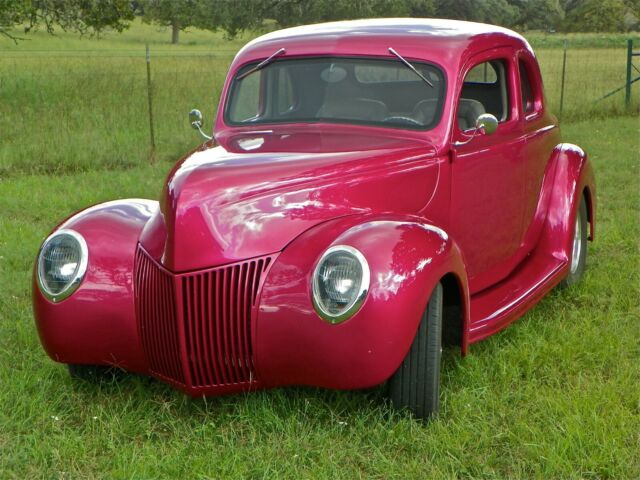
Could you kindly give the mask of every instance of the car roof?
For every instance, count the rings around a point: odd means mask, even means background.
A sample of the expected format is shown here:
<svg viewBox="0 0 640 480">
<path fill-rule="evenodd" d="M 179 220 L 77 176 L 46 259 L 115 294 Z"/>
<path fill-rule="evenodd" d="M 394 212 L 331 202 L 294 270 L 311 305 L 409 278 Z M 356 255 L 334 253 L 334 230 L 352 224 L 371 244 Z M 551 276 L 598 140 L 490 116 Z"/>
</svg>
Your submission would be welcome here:
<svg viewBox="0 0 640 480">
<path fill-rule="evenodd" d="M 245 61 L 262 56 L 267 56 L 280 48 L 285 48 L 288 54 L 387 54 L 387 47 L 401 48 L 410 55 L 419 58 L 426 55 L 428 49 L 435 57 L 458 58 L 464 52 L 470 53 L 499 45 L 523 46 L 530 49 L 525 39 L 516 32 L 499 26 L 455 20 L 436 19 L 390 18 L 332 22 L 288 28 L 272 32 L 252 40 L 241 50 L 236 58 Z"/>
</svg>

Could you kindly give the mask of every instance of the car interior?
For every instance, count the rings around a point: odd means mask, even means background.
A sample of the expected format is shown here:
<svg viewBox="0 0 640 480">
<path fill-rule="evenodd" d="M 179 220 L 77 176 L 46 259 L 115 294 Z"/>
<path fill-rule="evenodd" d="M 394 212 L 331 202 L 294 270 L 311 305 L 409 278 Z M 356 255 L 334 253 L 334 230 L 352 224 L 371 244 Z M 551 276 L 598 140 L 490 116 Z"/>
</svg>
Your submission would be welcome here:
<svg viewBox="0 0 640 480">
<path fill-rule="evenodd" d="M 280 61 L 266 69 L 244 78 L 233 93 L 230 111 L 232 122 L 254 123 L 310 121 L 352 121 L 356 123 L 373 123 L 407 128 L 426 129 L 437 124 L 442 107 L 444 92 L 444 77 L 438 69 L 428 64 L 416 64 L 419 70 L 434 86 L 430 86 L 399 61 L 368 61 L 349 59 L 314 59 L 303 61 Z M 479 64 L 470 71 L 465 79 L 457 113 L 459 128 L 465 130 L 474 128 L 478 116 L 486 112 L 491 113 L 500 121 L 507 120 L 508 104 L 505 61 L 495 60 Z M 258 98 L 265 94 L 266 101 Z M 253 85 L 246 88 L 250 81 Z M 242 94 L 245 88 L 248 94 Z"/>
<path fill-rule="evenodd" d="M 444 95 L 444 76 L 436 67 L 426 64 L 419 64 L 417 68 L 434 86 L 430 86 L 399 61 L 346 59 L 328 59 L 324 58 L 301 61 L 281 61 L 270 66 L 258 75 L 264 74 L 264 79 L 256 80 L 255 75 L 246 76 L 232 91 L 228 114 L 232 122 L 245 123 L 291 122 L 302 121 L 335 121 L 399 126 L 403 128 L 428 129 L 438 122 Z"/>
<path fill-rule="evenodd" d="M 500 123 L 508 119 L 508 100 L 505 62 L 501 60 L 494 60 L 481 63 L 471 69 L 466 76 L 464 81 L 457 113 L 459 128 L 464 131 L 475 127 L 478 116 L 484 113 L 492 113 Z"/>
</svg>

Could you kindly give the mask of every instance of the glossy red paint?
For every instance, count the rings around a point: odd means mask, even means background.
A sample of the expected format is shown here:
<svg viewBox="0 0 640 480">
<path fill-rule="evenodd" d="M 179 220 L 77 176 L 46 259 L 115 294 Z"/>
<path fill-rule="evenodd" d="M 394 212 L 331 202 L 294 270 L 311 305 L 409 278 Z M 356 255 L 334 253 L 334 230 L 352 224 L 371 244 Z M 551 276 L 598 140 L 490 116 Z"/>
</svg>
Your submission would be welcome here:
<svg viewBox="0 0 640 480">
<path fill-rule="evenodd" d="M 113 364 L 132 371 L 153 375 L 192 395 L 215 395 L 290 384 L 301 384 L 337 388 L 360 388 L 379 384 L 391 376 L 407 353 L 432 289 L 445 275 L 454 277 L 459 289 L 461 350 L 512 323 L 567 275 L 577 207 L 582 197 L 588 204 L 591 241 L 594 237 L 596 210 L 595 178 L 585 153 L 576 146 L 562 143 L 556 118 L 546 110 L 540 72 L 531 49 L 521 36 L 499 27 L 451 21 L 394 19 L 335 23 L 283 30 L 255 39 L 237 54 L 225 83 L 215 125 L 215 138 L 184 157 L 169 175 L 160 202 L 125 200 L 98 205 L 73 216 L 57 228 L 71 228 L 84 236 L 89 247 L 89 266 L 83 283 L 71 297 L 54 305 L 33 286 L 34 314 L 44 348 L 55 361 L 79 364 Z M 441 121 L 429 131 L 327 123 L 230 126 L 222 118 L 233 76 L 242 67 L 285 47 L 287 56 L 371 56 L 388 58 L 390 46 L 410 60 L 428 61 L 443 69 L 447 85 Z M 362 251 L 371 269 L 371 288 L 360 310 L 343 324 L 331 325 L 317 315 L 311 301 L 311 274 L 325 249 L 343 243 Z M 465 75 L 476 63 L 494 59 L 506 61 L 510 111 L 494 135 L 479 135 L 469 142 L 455 120 Z M 521 97 L 519 60 L 532 83 L 531 111 L 524 111 Z M 269 259 L 252 278 L 249 262 Z M 223 359 L 217 352 L 231 352 Z"/>
<path fill-rule="evenodd" d="M 423 218 L 395 216 L 352 216 L 325 223 L 301 235 L 281 255 L 271 271 L 263 288 L 257 325 L 256 341 L 258 374 L 269 385 L 303 384 L 335 388 L 363 388 L 381 383 L 391 376 L 408 351 L 431 292 L 440 278 L 451 272 L 462 281 L 465 275 L 462 256 L 454 242 L 444 231 L 425 222 Z M 371 288 L 367 299 L 359 312 L 342 324 L 332 325 L 319 318 L 309 301 L 312 268 L 329 246 L 342 244 L 354 246 L 364 254 L 372 271 Z M 463 303 L 467 303 L 467 291 L 463 290 Z"/>
<path fill-rule="evenodd" d="M 73 229 L 84 237 L 88 245 L 90 266 L 81 285 L 71 297 L 57 304 L 52 303 L 43 296 L 36 283 L 34 270 L 33 289 L 34 314 L 42 344 L 51 358 L 62 363 L 115 365 L 134 372 L 148 373 L 148 364 L 140 346 L 136 321 L 133 291 L 133 272 L 136 244 L 142 228 L 158 207 L 157 202 L 133 199 L 106 203 L 85 209 L 56 227 Z"/>
</svg>

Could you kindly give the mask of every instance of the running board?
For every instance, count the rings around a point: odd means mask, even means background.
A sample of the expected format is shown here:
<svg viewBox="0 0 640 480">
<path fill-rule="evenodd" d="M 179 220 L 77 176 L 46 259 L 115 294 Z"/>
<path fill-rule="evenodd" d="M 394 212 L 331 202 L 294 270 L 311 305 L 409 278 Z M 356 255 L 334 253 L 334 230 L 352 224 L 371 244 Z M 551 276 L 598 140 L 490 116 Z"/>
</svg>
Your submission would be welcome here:
<svg viewBox="0 0 640 480">
<path fill-rule="evenodd" d="M 568 262 L 558 259 L 547 254 L 538 255 L 534 254 L 526 259 L 511 275 L 501 282 L 472 296 L 470 300 L 470 318 L 469 343 L 475 343 L 503 329 L 516 320 L 537 303 L 540 299 L 560 282 L 567 274 Z"/>
</svg>

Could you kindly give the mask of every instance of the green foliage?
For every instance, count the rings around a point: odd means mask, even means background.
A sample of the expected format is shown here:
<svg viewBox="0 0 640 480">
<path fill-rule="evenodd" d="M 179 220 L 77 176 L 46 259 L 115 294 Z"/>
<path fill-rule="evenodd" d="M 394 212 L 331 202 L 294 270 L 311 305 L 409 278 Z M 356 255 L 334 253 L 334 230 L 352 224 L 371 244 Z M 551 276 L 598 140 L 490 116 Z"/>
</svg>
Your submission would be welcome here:
<svg viewBox="0 0 640 480">
<path fill-rule="evenodd" d="M 107 28 L 121 31 L 127 27 L 129 21 L 133 19 L 133 11 L 129 0 L 0 0 L 0 35 L 16 40 L 19 38 L 9 32 L 9 29 L 17 25 L 23 25 L 26 32 L 43 26 L 51 34 L 57 26 L 65 30 L 73 30 L 82 33 L 98 33 Z"/>
<path fill-rule="evenodd" d="M 489 23 L 506 26 L 511 26 L 517 17 L 518 9 L 506 0 L 485 0 L 481 2 L 474 0 L 438 0 L 436 3 L 436 13 L 438 17 Z"/>
<path fill-rule="evenodd" d="M 587 31 L 592 32 L 603 32 L 620 31 L 624 29 L 624 21 L 625 5 L 622 0 L 585 0 L 568 13 L 563 23 L 565 30 L 575 32 Z"/>
<path fill-rule="evenodd" d="M 489 23 L 526 30 L 531 29 L 570 31 L 624 31 L 631 28 L 640 28 L 640 0 L 325 0 L 63 0 L 0 0 L 0 34 L 7 36 L 11 26 L 24 24 L 26 31 L 43 25 L 50 32 L 57 26 L 82 32 L 99 32 L 107 28 L 122 30 L 132 18 L 134 6 L 143 16 L 144 21 L 171 28 L 171 43 L 178 43 L 180 32 L 190 27 L 224 31 L 229 39 L 243 32 L 346 19 L 386 17 L 439 17 Z"/>
<path fill-rule="evenodd" d="M 202 3 L 210 6 L 215 4 L 214 8 L 206 7 L 203 17 L 213 19 L 208 26 L 201 22 L 200 27 L 224 29 L 231 38 L 241 31 L 249 29 L 260 30 L 267 20 L 272 21 L 279 27 L 346 19 L 381 17 L 438 17 L 482 22 L 524 29 L 579 31 L 624 31 L 633 24 L 633 19 L 640 15 L 640 0 L 430 0 L 239 0 L 234 2 L 220 0 Z M 632 19 L 625 22 L 625 16 Z"/>
<path fill-rule="evenodd" d="M 219 10 L 211 7 L 217 6 L 221 2 L 213 0 L 208 2 L 195 0 L 140 0 L 138 3 L 140 9 L 143 13 L 143 20 L 148 23 L 155 23 L 159 25 L 171 27 L 172 35 L 172 43 L 177 44 L 179 40 L 179 32 L 185 29 L 196 25 L 208 27 L 209 29 L 214 30 L 218 27 L 219 19 L 215 17 L 211 17 L 212 12 L 215 15 Z"/>
<path fill-rule="evenodd" d="M 512 5 L 516 7 L 518 11 L 514 26 L 523 30 L 534 29 L 547 31 L 558 26 L 564 14 L 559 2 L 559 0 L 511 0 Z"/>
</svg>

